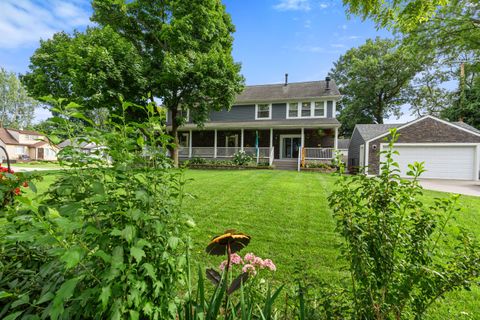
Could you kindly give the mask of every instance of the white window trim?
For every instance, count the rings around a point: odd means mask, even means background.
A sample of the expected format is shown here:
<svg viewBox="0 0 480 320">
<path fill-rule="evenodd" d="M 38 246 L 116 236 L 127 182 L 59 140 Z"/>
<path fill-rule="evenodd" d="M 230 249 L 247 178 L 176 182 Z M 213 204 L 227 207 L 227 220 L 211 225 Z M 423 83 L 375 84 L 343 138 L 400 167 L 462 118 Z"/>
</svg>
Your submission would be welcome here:
<svg viewBox="0 0 480 320">
<path fill-rule="evenodd" d="M 296 101 L 288 102 L 286 105 L 286 119 L 304 119 L 327 118 L 327 100 L 316 100 L 308 101 L 302 100 L 304 101 Z M 318 102 L 323 102 L 324 106 L 324 115 L 322 116 L 315 116 L 315 103 Z M 302 103 L 306 103 L 304 102 L 310 102 L 310 116 L 302 116 Z M 289 116 L 290 104 L 294 104 L 292 103 L 297 103 L 297 117 L 291 117 Z"/>
<path fill-rule="evenodd" d="M 229 134 L 231 135 L 226 135 L 225 138 L 225 148 L 229 148 L 228 146 L 229 138 L 234 137 L 235 141 L 235 146 L 233 147 L 229 147 L 232 148 L 238 148 L 238 134 Z"/>
<path fill-rule="evenodd" d="M 255 104 L 255 120 L 271 120 L 272 118 L 272 104 L 270 103 L 258 103 L 260 104 Z M 258 118 L 258 106 L 261 105 L 268 105 L 269 107 L 269 114 L 268 118 Z"/>
</svg>

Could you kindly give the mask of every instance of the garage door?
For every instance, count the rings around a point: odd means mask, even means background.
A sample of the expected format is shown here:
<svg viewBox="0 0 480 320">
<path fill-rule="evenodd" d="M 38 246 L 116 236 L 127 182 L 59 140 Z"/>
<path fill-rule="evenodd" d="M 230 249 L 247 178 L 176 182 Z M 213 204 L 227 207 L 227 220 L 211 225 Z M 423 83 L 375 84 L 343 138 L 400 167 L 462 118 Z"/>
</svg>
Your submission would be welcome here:
<svg viewBox="0 0 480 320">
<path fill-rule="evenodd" d="M 401 171 L 401 175 L 406 177 L 408 169 L 408 164 L 425 161 L 425 171 L 420 177 L 424 178 L 449 179 L 470 180 L 474 180 L 479 173 L 473 173 L 476 169 L 475 163 L 476 157 L 475 158 L 476 148 L 473 146 L 445 146 L 424 145 L 420 146 L 396 146 L 395 148 L 399 153 L 399 155 L 394 155 L 394 159 L 398 162 Z"/>
</svg>

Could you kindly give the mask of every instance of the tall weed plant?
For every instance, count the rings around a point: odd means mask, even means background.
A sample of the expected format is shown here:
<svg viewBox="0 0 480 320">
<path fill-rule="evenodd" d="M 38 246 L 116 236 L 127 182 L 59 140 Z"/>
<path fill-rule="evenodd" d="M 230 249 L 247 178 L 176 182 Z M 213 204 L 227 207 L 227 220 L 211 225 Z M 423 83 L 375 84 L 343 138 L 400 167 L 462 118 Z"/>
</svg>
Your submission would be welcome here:
<svg viewBox="0 0 480 320">
<path fill-rule="evenodd" d="M 419 183 L 419 179 L 424 170 L 423 162 L 409 165 L 408 179 L 401 178 L 399 166 L 395 159 L 398 153 L 393 146 L 399 135 L 394 128 L 387 140 L 388 148 L 381 152 L 383 159 L 379 176 L 373 177 L 362 175 L 351 177 L 341 176 L 335 190 L 328 199 L 337 223 L 337 230 L 344 240 L 340 253 L 347 263 L 350 276 L 349 286 L 337 291 L 342 297 L 339 301 L 338 294 L 332 295 L 332 289 L 325 289 L 320 308 L 323 314 L 333 319 L 423 319 L 431 306 L 448 292 L 464 289 L 470 289 L 480 274 L 480 251 L 477 241 L 465 231 L 452 228 L 446 234 L 447 227 L 458 213 L 457 196 L 435 199 L 434 203 L 426 203 L 423 197 L 423 190 Z"/>
<path fill-rule="evenodd" d="M 71 145 L 60 151 L 59 160 L 68 169 L 58 172 L 47 192 L 34 198 L 17 197 L 13 204 L 0 212 L 0 259 L 2 266 L 0 273 L 0 319 L 174 319 L 180 302 L 178 289 L 186 283 L 186 229 L 194 224 L 189 217 L 182 215 L 181 210 L 185 181 L 181 170 L 170 170 L 171 162 L 166 156 L 169 139 L 163 129 L 161 112 L 154 103 L 144 107 L 122 102 L 123 114 L 111 115 L 107 123 L 100 125 L 94 123 L 80 112 L 80 107 L 72 103 L 65 105 L 63 100 L 56 100 L 54 112 L 59 115 L 53 119 L 70 139 Z M 125 113 L 131 107 L 147 115 L 147 120 L 140 123 L 125 120 Z M 73 135 L 72 119 L 90 124 L 82 135 Z M 80 147 L 85 144 L 94 144 L 93 153 L 86 154 Z"/>
</svg>

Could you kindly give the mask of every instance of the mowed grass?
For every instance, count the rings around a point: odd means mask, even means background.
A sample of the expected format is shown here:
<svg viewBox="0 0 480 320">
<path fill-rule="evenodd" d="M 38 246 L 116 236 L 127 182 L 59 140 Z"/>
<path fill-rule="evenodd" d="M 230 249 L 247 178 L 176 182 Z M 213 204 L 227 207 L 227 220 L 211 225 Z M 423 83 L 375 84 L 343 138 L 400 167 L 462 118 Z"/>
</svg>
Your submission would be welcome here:
<svg viewBox="0 0 480 320">
<path fill-rule="evenodd" d="M 213 236 L 232 228 L 252 236 L 251 244 L 241 253 L 252 252 L 264 258 L 271 258 L 276 264 L 278 269 L 275 275 L 275 281 L 295 285 L 295 278 L 301 278 L 310 282 L 319 282 L 338 283 L 348 275 L 342 269 L 344 262 L 338 259 L 340 238 L 335 231 L 335 222 L 328 204 L 327 198 L 335 186 L 336 177 L 331 175 L 305 172 L 255 170 L 241 171 L 199 171 L 189 170 L 186 176 L 191 179 L 186 189 L 196 197 L 185 201 L 185 211 L 195 219 L 198 227 L 193 230 L 194 254 L 195 260 L 206 266 L 216 266 L 220 259 L 209 257 L 204 253 L 205 246 Z M 476 287 L 470 292 L 465 291 L 452 293 L 435 305 L 428 319 L 445 319 L 454 316 L 460 319 L 480 319 L 480 289 Z M 460 196 L 459 205 L 462 209 L 454 223 L 471 231 L 480 239 L 480 197 Z M 425 202 L 433 202 L 435 197 L 447 197 L 446 193 L 425 191 Z M 453 232 L 457 229 L 453 227 L 449 229 Z"/>
<path fill-rule="evenodd" d="M 328 204 L 327 197 L 335 187 L 336 177 L 331 175 L 315 173 L 272 170 L 234 170 L 230 171 L 200 170 L 188 170 L 185 175 L 189 180 L 186 189 L 194 198 L 187 197 L 184 204 L 184 211 L 193 217 L 198 226 L 191 231 L 193 246 L 192 259 L 203 267 L 216 266 L 223 258 L 207 256 L 204 250 L 210 239 L 228 229 L 235 229 L 253 236 L 250 245 L 240 253 L 252 252 L 264 258 L 271 258 L 278 267 L 274 275 L 274 282 L 285 284 L 291 288 L 295 287 L 295 279 L 300 278 L 311 283 L 338 283 L 348 276 L 342 269 L 345 263 L 338 259 L 340 238 L 335 231 L 335 222 Z M 434 305 L 428 319 L 441 320 L 453 317 L 460 319 L 480 319 L 480 289 L 476 287 L 470 292 L 463 291 L 451 293 L 443 300 Z M 480 197 L 460 196 L 459 205 L 462 209 L 453 223 L 470 230 L 480 239 Z M 38 190 L 45 190 L 54 178 L 55 172 L 45 173 L 45 179 L 37 184 Z M 425 191 L 424 201 L 430 203 L 437 197 L 445 197 L 450 195 L 441 192 Z M 449 230 L 452 234 L 458 229 L 452 226 Z M 453 235 L 448 242 L 453 243 Z"/>
</svg>

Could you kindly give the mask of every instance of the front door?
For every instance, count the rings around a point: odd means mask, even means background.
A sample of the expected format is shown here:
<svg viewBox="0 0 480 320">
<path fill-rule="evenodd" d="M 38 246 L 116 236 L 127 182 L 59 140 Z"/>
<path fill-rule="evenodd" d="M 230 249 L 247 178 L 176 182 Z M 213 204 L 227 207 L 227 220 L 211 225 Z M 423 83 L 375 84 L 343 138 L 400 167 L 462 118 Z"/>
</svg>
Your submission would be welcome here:
<svg viewBox="0 0 480 320">
<path fill-rule="evenodd" d="M 294 158 L 298 158 L 301 145 L 301 138 L 299 137 L 283 137 L 282 140 L 282 153 L 281 158 L 285 158 L 289 159 Z"/>
</svg>

